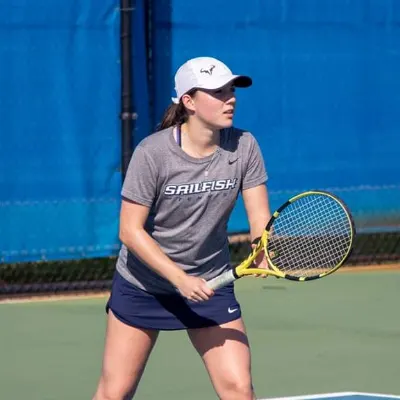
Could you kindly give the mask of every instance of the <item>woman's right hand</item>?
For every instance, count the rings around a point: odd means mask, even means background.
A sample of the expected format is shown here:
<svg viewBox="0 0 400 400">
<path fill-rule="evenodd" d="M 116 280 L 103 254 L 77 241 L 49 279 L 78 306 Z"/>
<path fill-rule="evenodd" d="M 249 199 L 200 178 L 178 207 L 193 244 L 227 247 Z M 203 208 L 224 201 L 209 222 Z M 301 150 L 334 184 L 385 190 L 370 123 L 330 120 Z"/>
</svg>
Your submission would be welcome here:
<svg viewBox="0 0 400 400">
<path fill-rule="evenodd" d="M 180 281 L 180 283 L 176 285 L 177 289 L 183 297 L 191 301 L 195 302 L 199 302 L 208 300 L 214 295 L 214 291 L 209 288 L 205 280 L 201 278 L 187 275 Z"/>
</svg>

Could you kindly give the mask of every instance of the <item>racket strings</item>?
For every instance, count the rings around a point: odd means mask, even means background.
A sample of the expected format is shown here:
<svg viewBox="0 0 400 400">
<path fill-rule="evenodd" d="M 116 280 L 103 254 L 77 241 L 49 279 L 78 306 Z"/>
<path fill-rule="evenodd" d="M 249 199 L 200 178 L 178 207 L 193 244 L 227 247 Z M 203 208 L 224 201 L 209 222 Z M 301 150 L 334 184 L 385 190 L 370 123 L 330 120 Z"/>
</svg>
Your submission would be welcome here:
<svg viewBox="0 0 400 400">
<path fill-rule="evenodd" d="M 301 198 L 292 203 L 283 210 L 274 222 L 268 240 L 268 251 L 273 264 L 283 272 L 295 276 L 312 276 L 327 272 L 337 266 L 343 259 L 347 253 L 352 240 L 352 226 L 347 213 L 340 203 L 331 197 L 316 194 Z"/>
</svg>

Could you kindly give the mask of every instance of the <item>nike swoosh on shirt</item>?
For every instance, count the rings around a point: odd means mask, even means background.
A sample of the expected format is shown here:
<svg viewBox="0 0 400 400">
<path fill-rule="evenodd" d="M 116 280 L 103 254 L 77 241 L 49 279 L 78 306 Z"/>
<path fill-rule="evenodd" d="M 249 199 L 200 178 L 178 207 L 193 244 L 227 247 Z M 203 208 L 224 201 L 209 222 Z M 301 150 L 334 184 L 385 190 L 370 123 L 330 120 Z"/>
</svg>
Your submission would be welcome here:
<svg viewBox="0 0 400 400">
<path fill-rule="evenodd" d="M 239 309 L 237 308 L 230 308 L 229 306 L 228 310 L 228 314 L 229 312 L 230 314 L 235 312 Z"/>
<path fill-rule="evenodd" d="M 229 165 L 230 165 L 236 162 L 236 160 L 237 162 L 239 158 L 235 158 L 237 159 L 231 160 L 228 161 Z"/>
</svg>

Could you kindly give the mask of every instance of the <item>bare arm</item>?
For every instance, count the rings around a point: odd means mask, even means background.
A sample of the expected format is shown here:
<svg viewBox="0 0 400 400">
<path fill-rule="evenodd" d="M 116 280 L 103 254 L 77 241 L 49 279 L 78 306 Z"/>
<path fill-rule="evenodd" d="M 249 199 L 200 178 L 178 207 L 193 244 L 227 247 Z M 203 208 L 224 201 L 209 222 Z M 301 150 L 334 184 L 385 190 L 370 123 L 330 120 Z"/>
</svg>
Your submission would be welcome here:
<svg viewBox="0 0 400 400">
<path fill-rule="evenodd" d="M 138 203 L 122 200 L 120 216 L 120 227 L 119 236 L 121 241 L 139 258 L 147 265 L 157 273 L 175 285 L 179 284 L 186 273 L 181 269 L 165 255 L 158 245 L 144 229 L 144 225 L 149 213 L 149 208 Z"/>
<path fill-rule="evenodd" d="M 269 204 L 268 193 L 267 189 L 265 185 L 260 185 L 243 191 L 242 194 L 247 215 L 250 227 L 250 231 L 251 241 L 261 236 L 271 216 Z"/>
<path fill-rule="evenodd" d="M 119 235 L 120 239 L 127 247 L 132 252 L 150 268 L 158 274 L 166 279 L 181 292 L 183 296 L 191 300 L 196 301 L 206 300 L 214 293 L 207 287 L 202 279 L 189 276 L 176 264 L 167 256 L 149 234 L 145 231 L 144 226 L 149 213 L 149 208 L 138 203 L 125 200 L 122 200 L 120 215 L 120 226 Z"/>
<path fill-rule="evenodd" d="M 265 185 L 260 185 L 243 191 L 243 196 L 246 212 L 249 220 L 251 241 L 261 236 L 271 216 L 267 189 Z M 268 269 L 269 267 L 263 252 L 261 252 L 254 262 L 257 267 L 263 269 Z M 257 245 L 252 244 L 252 249 Z M 263 276 L 267 278 L 267 275 Z"/>
</svg>

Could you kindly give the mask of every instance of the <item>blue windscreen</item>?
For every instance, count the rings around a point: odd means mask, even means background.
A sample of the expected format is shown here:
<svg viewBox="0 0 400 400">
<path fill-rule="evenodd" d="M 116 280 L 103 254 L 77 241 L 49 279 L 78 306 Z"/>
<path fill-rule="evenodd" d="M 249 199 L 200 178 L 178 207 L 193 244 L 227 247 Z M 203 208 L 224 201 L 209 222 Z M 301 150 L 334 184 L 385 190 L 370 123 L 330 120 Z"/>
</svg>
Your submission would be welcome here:
<svg viewBox="0 0 400 400">
<path fill-rule="evenodd" d="M 237 91 L 238 107 L 235 125 L 252 132 L 256 137 L 262 149 L 269 175 L 268 187 L 271 195 L 271 208 L 276 208 L 289 197 L 304 190 L 315 189 L 329 190 L 338 195 L 347 203 L 354 215 L 359 231 L 376 231 L 398 229 L 400 224 L 400 140 L 398 132 L 400 125 L 400 3 L 396 1 L 319 0 L 243 1 L 232 0 L 227 8 L 224 0 L 192 2 L 182 0 L 154 1 L 153 42 L 155 58 L 154 75 L 155 123 L 159 120 L 173 93 L 173 76 L 178 66 L 191 57 L 213 56 L 227 63 L 235 73 L 252 75 L 254 82 L 253 88 Z M 242 202 L 240 200 L 230 220 L 229 228 L 231 232 L 246 231 L 248 226 Z"/>
<path fill-rule="evenodd" d="M 120 122 L 118 116 L 120 109 L 119 14 L 114 1 L 55 2 L 50 0 L 42 0 L 34 2 L 16 1 L 2 4 L 0 15 L 0 118 L 1 122 L 0 163 L 0 260 L 8 262 L 48 259 L 78 258 L 108 255 L 118 248 L 117 228 L 118 224 L 119 193 L 121 184 L 120 161 Z"/>
</svg>

